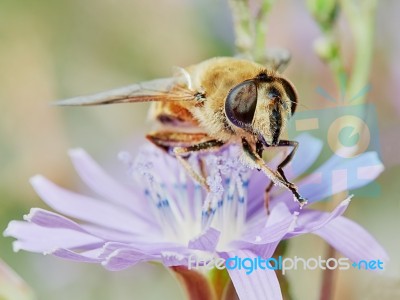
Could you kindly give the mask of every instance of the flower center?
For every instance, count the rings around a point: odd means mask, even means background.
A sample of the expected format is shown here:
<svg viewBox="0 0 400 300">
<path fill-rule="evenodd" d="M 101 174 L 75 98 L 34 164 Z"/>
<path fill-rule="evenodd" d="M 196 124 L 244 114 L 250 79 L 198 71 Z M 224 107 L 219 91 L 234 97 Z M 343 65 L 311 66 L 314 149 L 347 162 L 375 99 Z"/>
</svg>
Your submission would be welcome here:
<svg viewBox="0 0 400 300">
<path fill-rule="evenodd" d="M 197 174 L 207 174 L 206 179 L 210 192 L 206 192 L 200 185 L 189 177 L 182 166 L 173 158 L 156 150 L 139 156 L 131 169 L 131 174 L 138 176 L 139 181 L 144 187 L 144 192 L 154 216 L 161 230 L 162 239 L 169 242 L 175 242 L 187 245 L 189 241 L 195 238 L 211 227 L 220 231 L 220 237 L 218 248 L 226 248 L 230 242 L 238 238 L 244 230 L 246 222 L 248 183 L 250 173 L 248 168 L 242 164 L 236 147 L 232 146 L 216 154 L 211 153 L 203 156 L 192 155 L 188 161 Z"/>
</svg>

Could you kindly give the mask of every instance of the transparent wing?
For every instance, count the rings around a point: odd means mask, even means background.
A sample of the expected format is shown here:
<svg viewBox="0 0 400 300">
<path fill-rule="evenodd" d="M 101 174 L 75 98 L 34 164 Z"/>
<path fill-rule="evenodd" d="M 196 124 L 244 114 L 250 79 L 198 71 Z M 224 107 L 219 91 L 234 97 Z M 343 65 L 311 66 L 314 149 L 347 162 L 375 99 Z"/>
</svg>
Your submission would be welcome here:
<svg viewBox="0 0 400 300">
<path fill-rule="evenodd" d="M 195 99 L 195 93 L 192 91 L 186 88 L 181 84 L 179 84 L 179 79 L 173 77 L 171 78 L 163 78 L 131 85 L 91 95 L 72 98 L 58 101 L 54 105 L 65 106 L 82 106 L 99 105 L 119 103 L 139 102 L 156 101 L 187 101 Z"/>
</svg>

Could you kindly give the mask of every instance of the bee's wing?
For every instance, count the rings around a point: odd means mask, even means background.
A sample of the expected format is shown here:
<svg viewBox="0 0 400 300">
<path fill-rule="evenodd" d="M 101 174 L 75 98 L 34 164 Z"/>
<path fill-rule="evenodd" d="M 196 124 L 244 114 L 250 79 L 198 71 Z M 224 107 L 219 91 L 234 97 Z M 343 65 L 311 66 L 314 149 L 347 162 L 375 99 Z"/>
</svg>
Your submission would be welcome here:
<svg viewBox="0 0 400 300">
<path fill-rule="evenodd" d="M 58 101 L 54 104 L 62 106 L 79 106 L 100 105 L 118 103 L 140 102 L 153 101 L 187 101 L 195 99 L 195 93 L 181 85 L 178 78 L 173 77 L 171 78 L 163 78 L 131 85 L 87 96 L 82 96 Z"/>
</svg>

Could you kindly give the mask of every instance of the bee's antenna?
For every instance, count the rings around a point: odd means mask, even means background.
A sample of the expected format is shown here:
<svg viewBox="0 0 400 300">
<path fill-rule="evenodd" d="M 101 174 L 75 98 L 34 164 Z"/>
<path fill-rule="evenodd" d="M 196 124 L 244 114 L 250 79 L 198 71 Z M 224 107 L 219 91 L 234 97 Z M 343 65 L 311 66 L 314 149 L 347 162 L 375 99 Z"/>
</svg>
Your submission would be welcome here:
<svg viewBox="0 0 400 300">
<path fill-rule="evenodd" d="M 303 104 L 296 101 L 293 101 L 289 99 L 290 102 L 302 107 L 306 109 L 306 110 L 310 110 L 310 108 Z"/>
</svg>

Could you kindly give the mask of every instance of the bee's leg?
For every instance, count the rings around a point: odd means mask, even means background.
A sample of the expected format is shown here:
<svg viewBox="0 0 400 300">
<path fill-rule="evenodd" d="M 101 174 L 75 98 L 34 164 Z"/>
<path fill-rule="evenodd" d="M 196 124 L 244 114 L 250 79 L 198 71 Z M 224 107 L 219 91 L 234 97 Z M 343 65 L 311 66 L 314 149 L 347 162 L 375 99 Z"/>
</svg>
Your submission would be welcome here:
<svg viewBox="0 0 400 300">
<path fill-rule="evenodd" d="M 299 145 L 297 141 L 280 140 L 278 144 L 279 145 L 273 146 L 276 147 L 292 147 L 292 150 L 278 166 L 277 168 L 277 172 L 287 181 L 288 181 L 284 173 L 283 169 L 287 164 L 291 162 L 297 150 Z M 267 187 L 265 191 L 265 203 L 267 211 L 269 214 L 269 210 L 270 192 L 274 186 L 274 182 L 271 180 L 270 184 Z"/>
<path fill-rule="evenodd" d="M 183 147 L 195 145 L 204 142 L 209 141 L 210 137 L 206 134 L 202 133 L 190 133 L 167 131 L 156 131 L 146 135 L 146 138 L 155 145 L 163 150 L 168 151 L 175 147 Z"/>
<path fill-rule="evenodd" d="M 264 161 L 261 156 L 254 151 L 251 147 L 249 143 L 244 139 L 242 139 L 243 150 L 248 156 L 256 165 L 262 171 L 270 178 L 273 183 L 280 185 L 290 190 L 294 196 L 299 203 L 301 207 L 307 202 L 298 192 L 298 188 L 292 183 L 288 181 L 282 171 L 276 171 L 271 170 L 268 166 L 266 166 Z M 288 154 L 289 159 L 285 158 L 283 166 L 288 163 L 293 155 Z M 282 170 L 282 163 L 280 165 Z"/>
<path fill-rule="evenodd" d="M 287 180 L 285 175 L 283 169 L 287 164 L 291 162 L 298 148 L 299 144 L 297 141 L 282 140 L 281 139 L 276 147 L 292 147 L 292 151 L 288 154 L 282 162 L 278 165 L 277 170 L 285 180 Z"/>
<path fill-rule="evenodd" d="M 188 163 L 187 158 L 190 153 L 199 152 L 206 150 L 218 149 L 225 143 L 215 140 L 208 141 L 191 146 L 185 147 L 176 147 L 172 149 L 177 158 L 192 178 L 196 180 L 199 183 L 208 191 L 210 190 L 208 185 L 206 181 L 206 176 L 204 171 L 204 167 L 201 161 L 201 169 L 202 175 L 195 172 L 190 164 Z"/>
<path fill-rule="evenodd" d="M 266 189 L 264 195 L 264 201 L 266 210 L 268 215 L 270 214 L 269 203 L 270 199 L 269 195 L 269 191 L 272 189 L 273 185 L 273 181 L 271 179 L 270 183 Z M 262 158 L 264 149 L 264 145 L 263 144 L 259 139 L 256 143 L 256 154 L 261 158 Z"/>
<path fill-rule="evenodd" d="M 204 172 L 204 167 L 201 166 L 202 174 L 198 174 L 192 167 L 187 160 L 190 153 L 199 152 L 205 150 L 209 150 L 213 148 L 217 149 L 223 145 L 222 141 L 212 140 L 206 134 L 196 133 L 159 132 L 156 132 L 147 135 L 146 137 L 154 144 L 164 150 L 170 153 L 173 153 L 177 159 L 182 165 L 188 174 L 196 181 L 208 191 L 209 191 L 209 187 L 206 181 L 206 176 Z"/>
</svg>

